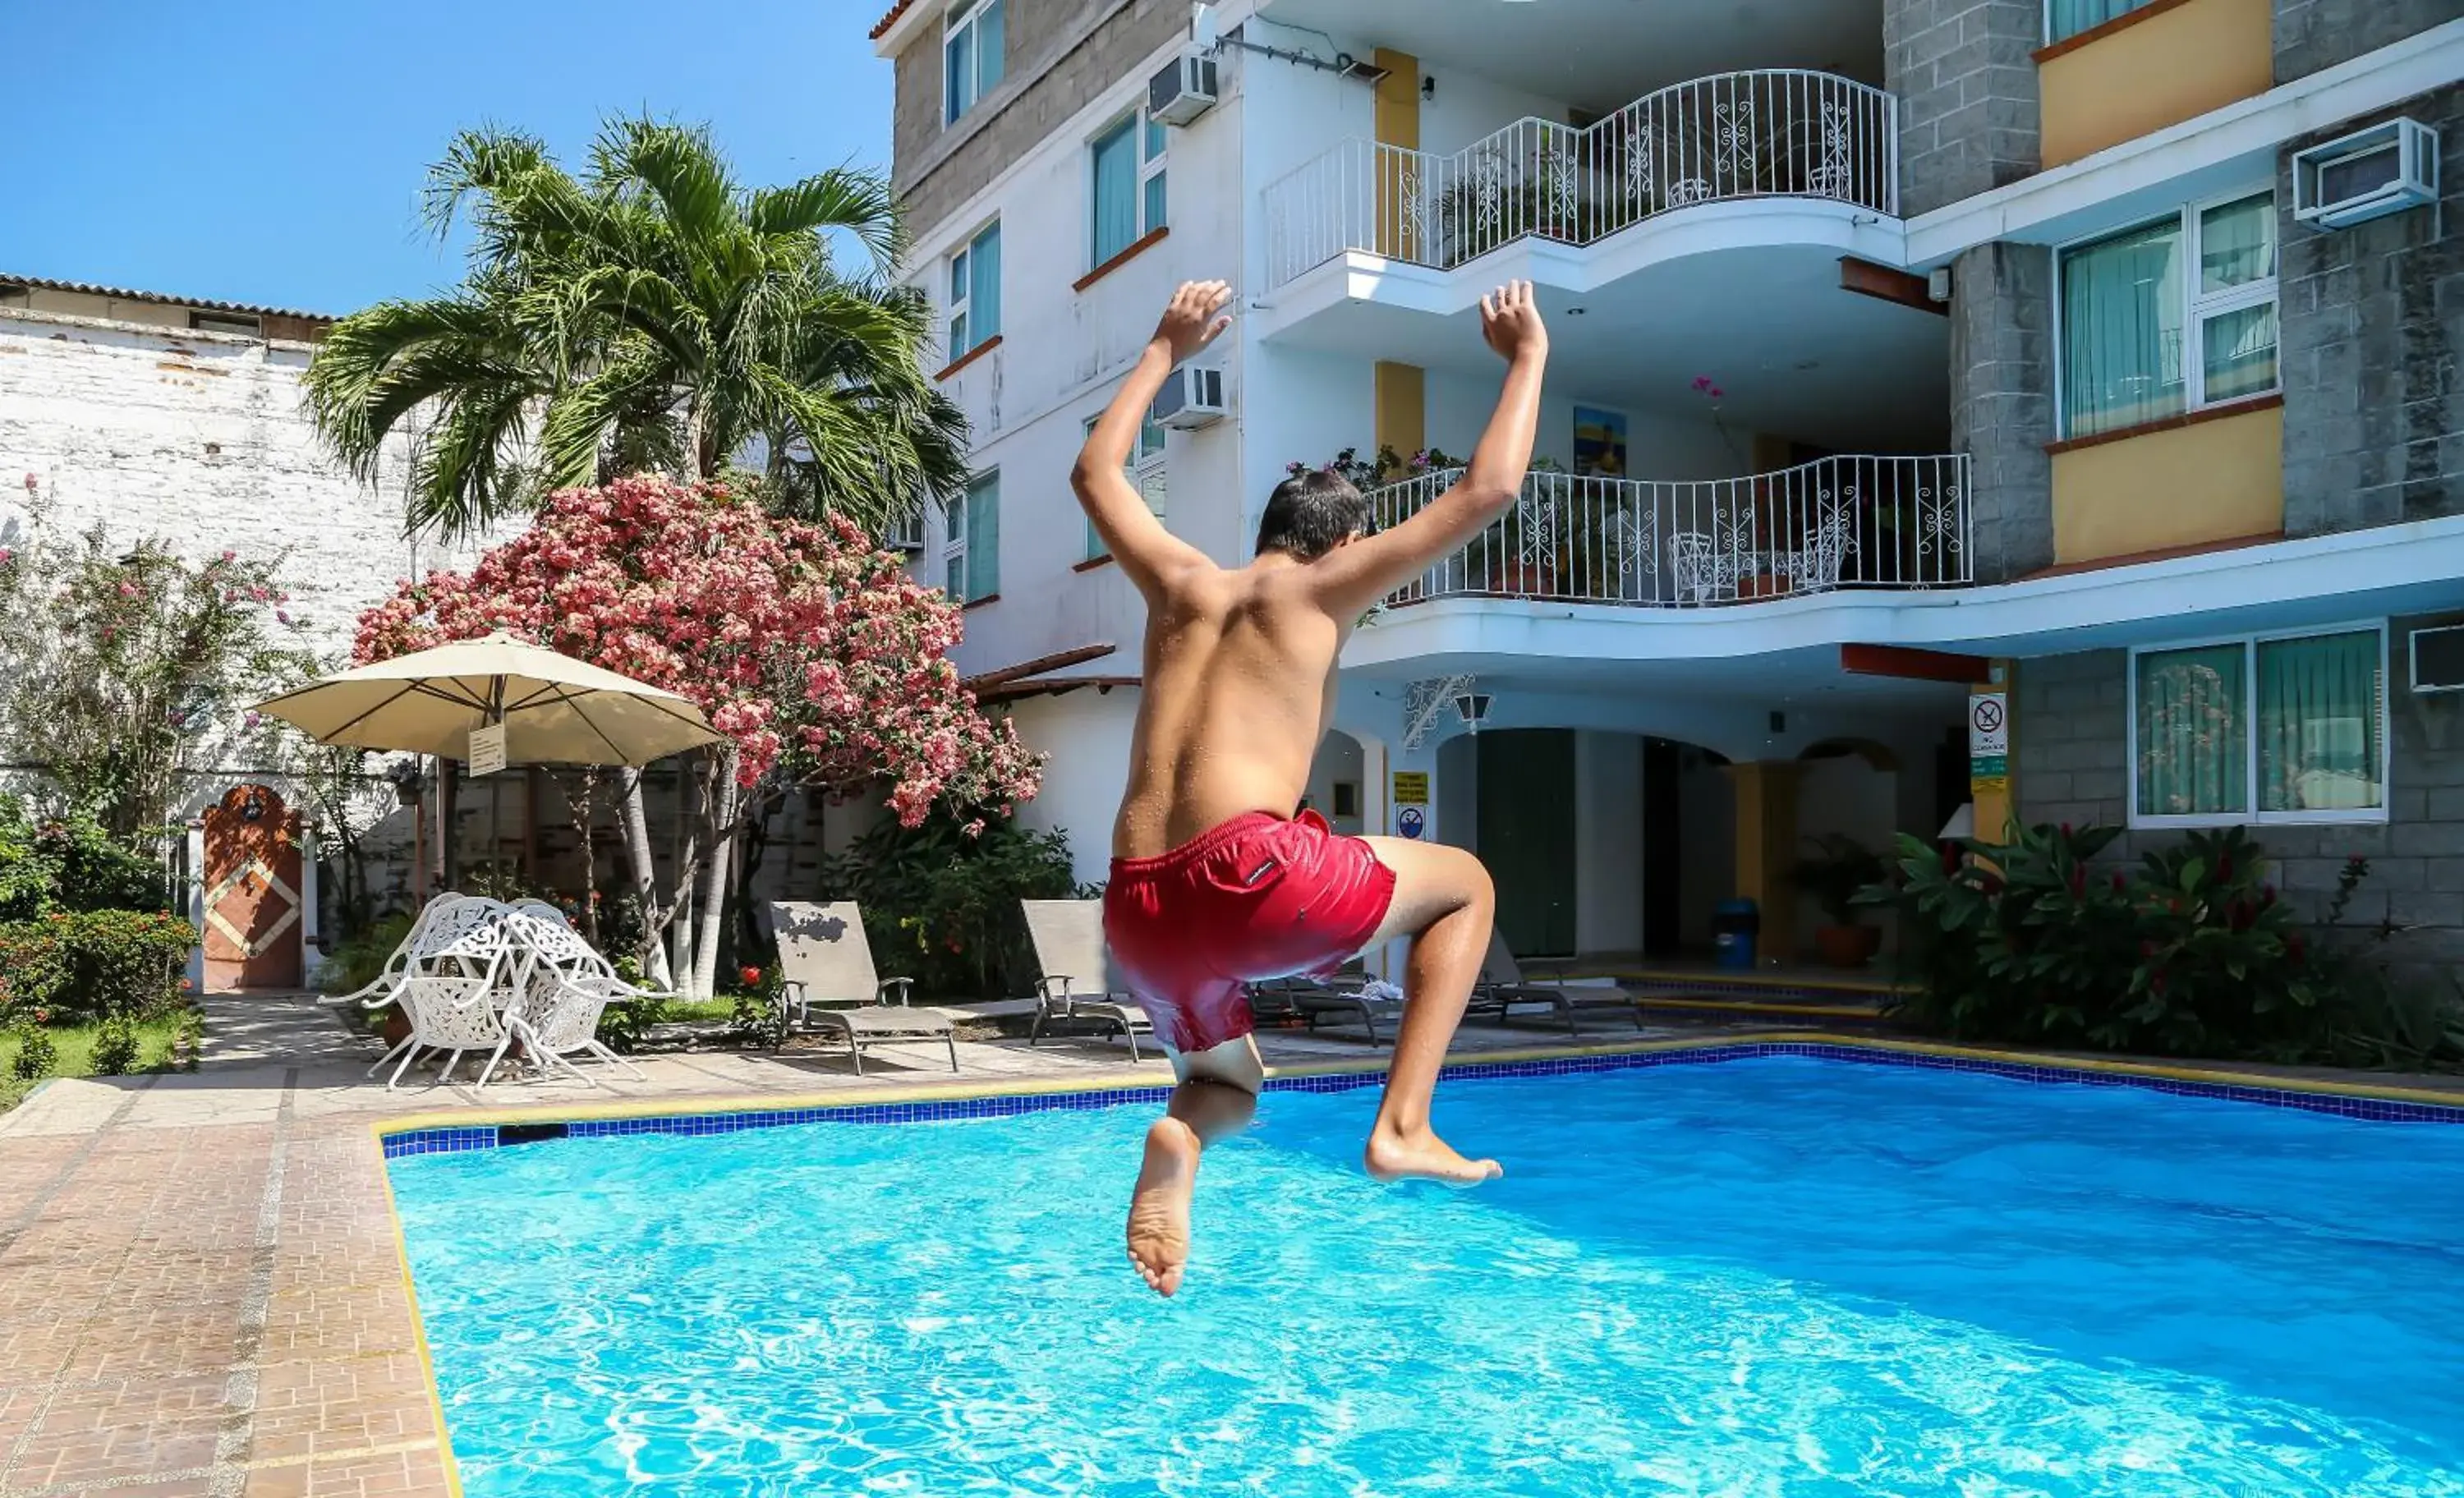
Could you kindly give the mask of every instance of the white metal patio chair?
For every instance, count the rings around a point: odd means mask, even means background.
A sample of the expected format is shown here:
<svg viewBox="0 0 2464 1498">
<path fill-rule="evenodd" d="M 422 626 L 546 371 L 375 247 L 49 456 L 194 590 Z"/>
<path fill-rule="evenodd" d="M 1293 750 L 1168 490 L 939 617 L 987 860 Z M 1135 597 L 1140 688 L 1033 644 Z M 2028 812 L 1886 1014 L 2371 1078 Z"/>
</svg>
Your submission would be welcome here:
<svg viewBox="0 0 2464 1498">
<path fill-rule="evenodd" d="M 410 1019 L 413 1032 L 402 1048 L 402 1059 L 385 1086 L 390 1092 L 424 1050 L 449 1052 L 438 1077 L 439 1084 L 448 1083 L 465 1052 L 485 1051 L 488 1057 L 474 1085 L 485 1088 L 514 1040 L 514 1031 L 498 1007 L 497 974 L 494 966 L 478 976 L 414 974 L 403 982 L 399 1000 Z"/>
<path fill-rule="evenodd" d="M 954 1073 L 958 1070 L 953 1016 L 941 1010 L 912 1005 L 912 978 L 879 978 L 856 903 L 773 902 L 769 908 L 782 980 L 779 1002 L 783 1021 L 792 1009 L 794 1024 L 841 1036 L 857 1075 L 862 1075 L 865 1048 L 884 1044 L 942 1042 Z"/>
<path fill-rule="evenodd" d="M 411 924 L 380 971 L 378 977 L 360 989 L 327 998 L 323 1002 L 337 1007 L 353 1002 L 363 1002 L 365 1007 L 382 1007 L 409 966 L 412 957 L 440 912 L 472 897 L 450 892 L 436 897 L 416 912 Z"/>
<path fill-rule="evenodd" d="M 601 1083 L 575 1064 L 578 1057 L 595 1058 L 640 1079 L 644 1074 L 637 1067 L 597 1039 L 597 1029 L 606 1006 L 620 997 L 610 991 L 611 980 L 570 972 L 547 961 L 533 961 L 519 984 L 517 997 L 506 1012 L 506 1026 L 520 1043 L 528 1059 L 542 1074 L 553 1065 L 595 1087 Z"/>
<path fill-rule="evenodd" d="M 423 913 L 424 924 L 415 925 L 417 939 L 405 941 L 407 955 L 403 974 L 390 993 L 363 1002 L 370 1009 L 407 1002 L 412 979 L 483 980 L 492 987 L 505 976 L 503 921 L 508 911 L 500 903 L 480 897 L 453 895 L 430 903 L 433 914 Z M 367 1070 L 370 1077 L 399 1056 L 396 1080 L 422 1049 L 436 1048 L 419 1039 L 417 1016 L 412 1015 L 412 1033 L 378 1059 Z"/>
<path fill-rule="evenodd" d="M 1102 927 L 1101 900 L 1023 900 L 1022 905 L 1041 975 L 1037 984 L 1038 1010 L 1030 1030 L 1030 1046 L 1038 1045 L 1045 1030 L 1058 1026 L 1093 1026 L 1127 1038 L 1133 1062 L 1140 1059 L 1138 1036 L 1154 1032 L 1147 1015 L 1113 973 Z"/>
</svg>

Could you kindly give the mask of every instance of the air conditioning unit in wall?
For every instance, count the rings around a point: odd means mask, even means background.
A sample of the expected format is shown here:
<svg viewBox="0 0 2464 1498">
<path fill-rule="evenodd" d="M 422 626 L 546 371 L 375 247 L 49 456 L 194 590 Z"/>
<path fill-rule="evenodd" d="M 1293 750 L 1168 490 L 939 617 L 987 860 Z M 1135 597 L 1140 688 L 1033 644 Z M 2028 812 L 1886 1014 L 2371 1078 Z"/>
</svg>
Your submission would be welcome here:
<svg viewBox="0 0 2464 1498">
<path fill-rule="evenodd" d="M 2409 636 L 2409 676 L 2413 692 L 2426 694 L 2464 692 L 2464 625 L 2414 629 Z"/>
<path fill-rule="evenodd" d="M 1166 429 L 1188 430 L 1205 428 L 1222 420 L 1229 413 L 1225 403 L 1223 372 L 1219 368 L 1185 365 L 1172 371 L 1151 407 L 1151 418 Z"/>
<path fill-rule="evenodd" d="M 2334 231 L 2433 202 L 2438 198 L 2438 136 L 2434 129 L 2409 119 L 2398 119 L 2299 152 L 2291 160 L 2296 220 Z"/>
<path fill-rule="evenodd" d="M 1168 125 L 1184 126 L 1210 110 L 1218 102 L 1218 64 L 1215 58 L 1193 50 L 1181 54 L 1150 80 L 1148 96 L 1149 115 Z"/>
</svg>

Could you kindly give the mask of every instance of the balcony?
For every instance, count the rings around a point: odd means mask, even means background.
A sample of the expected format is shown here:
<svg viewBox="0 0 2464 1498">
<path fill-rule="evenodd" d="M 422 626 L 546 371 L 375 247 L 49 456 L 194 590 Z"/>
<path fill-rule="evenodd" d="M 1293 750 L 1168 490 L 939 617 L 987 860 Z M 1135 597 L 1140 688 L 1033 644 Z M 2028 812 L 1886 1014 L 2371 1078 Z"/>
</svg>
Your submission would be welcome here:
<svg viewBox="0 0 2464 1498">
<path fill-rule="evenodd" d="M 1896 216 L 1896 101 L 1881 89 L 1806 69 L 1721 74 L 1661 89 L 1583 128 L 1527 117 L 1450 155 L 1437 155 L 1359 140 L 1347 141 L 1265 188 L 1267 288 L 1276 289 L 1350 252 L 1444 272 L 1520 240 L 1587 247 L 1662 214 L 1701 205 L 1761 198 L 1823 199 Z"/>
<path fill-rule="evenodd" d="M 1527 477 L 1521 498 L 1463 549 L 1390 597 L 1387 607 L 1450 597 L 1501 598 L 1661 608 L 1702 608 L 1854 589 L 1928 589 L 1972 584 L 1967 457 L 1942 456 L 1835 456 L 1754 476 L 1693 482 L 1644 481 L 1535 473 Z M 1373 492 L 1374 524 L 1384 530 L 1410 517 L 1460 478 L 1460 469 L 1421 474 Z"/>
</svg>

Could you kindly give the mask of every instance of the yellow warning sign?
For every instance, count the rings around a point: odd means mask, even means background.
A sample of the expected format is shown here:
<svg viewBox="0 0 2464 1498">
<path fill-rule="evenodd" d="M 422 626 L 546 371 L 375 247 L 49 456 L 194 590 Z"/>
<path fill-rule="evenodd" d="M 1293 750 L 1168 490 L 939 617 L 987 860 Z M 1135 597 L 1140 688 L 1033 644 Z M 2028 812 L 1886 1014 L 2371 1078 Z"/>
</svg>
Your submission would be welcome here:
<svg viewBox="0 0 2464 1498">
<path fill-rule="evenodd" d="M 1393 801 L 1397 805 L 1415 804 L 1425 805 L 1429 801 L 1429 777 L 1427 772 L 1393 772 Z"/>
</svg>

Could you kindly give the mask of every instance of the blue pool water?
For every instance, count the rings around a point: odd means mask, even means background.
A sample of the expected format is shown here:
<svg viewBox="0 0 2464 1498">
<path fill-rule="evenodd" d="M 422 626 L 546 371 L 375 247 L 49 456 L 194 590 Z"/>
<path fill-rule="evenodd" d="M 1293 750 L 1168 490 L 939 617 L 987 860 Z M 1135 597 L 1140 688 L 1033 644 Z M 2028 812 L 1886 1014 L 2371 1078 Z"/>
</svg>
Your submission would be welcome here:
<svg viewBox="0 0 2464 1498">
<path fill-rule="evenodd" d="M 1269 1095 L 1258 1128 L 1207 1158 L 1190 1286 L 1169 1304 L 1147 1293 L 1121 1257 L 1120 1220 L 1149 1107 L 930 1124 L 818 1124 L 714 1136 L 577 1139 L 399 1160 L 391 1167 L 453 1445 L 472 1498 L 657 1491 L 701 1495 L 1568 1495 L 2368 1498 L 2464 1495 L 2464 1127 L 2377 1123 L 2127 1090 L 2039 1086 L 1946 1071 L 1772 1059 L 1544 1078 L 1449 1081 L 1439 1117 L 1456 1142 L 1505 1159 L 1507 1179 L 1477 1192 L 1375 1187 L 1355 1167 L 1375 1092 Z"/>
</svg>

